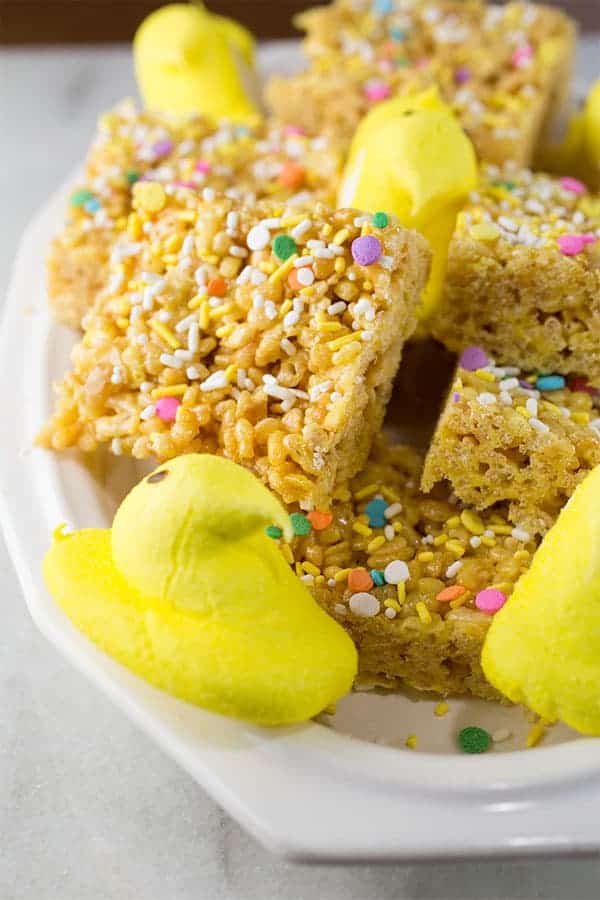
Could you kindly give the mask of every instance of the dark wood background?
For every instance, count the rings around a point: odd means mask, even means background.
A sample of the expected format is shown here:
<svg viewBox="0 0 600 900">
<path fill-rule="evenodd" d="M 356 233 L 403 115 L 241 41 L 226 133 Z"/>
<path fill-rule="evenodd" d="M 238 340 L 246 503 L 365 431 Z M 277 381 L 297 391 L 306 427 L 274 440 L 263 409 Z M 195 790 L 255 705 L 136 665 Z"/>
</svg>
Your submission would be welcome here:
<svg viewBox="0 0 600 900">
<path fill-rule="evenodd" d="M 138 24 L 147 13 L 163 3 L 158 0 L 0 0 L 0 44 L 70 42 L 96 42 L 130 40 Z M 267 38 L 287 36 L 293 34 L 291 18 L 294 13 L 310 5 L 316 5 L 325 0 L 207 0 L 210 8 L 236 18 L 248 26 L 258 37 Z M 584 29 L 600 31 L 600 0 L 546 0 L 546 2 L 568 9 L 579 21 Z"/>
</svg>

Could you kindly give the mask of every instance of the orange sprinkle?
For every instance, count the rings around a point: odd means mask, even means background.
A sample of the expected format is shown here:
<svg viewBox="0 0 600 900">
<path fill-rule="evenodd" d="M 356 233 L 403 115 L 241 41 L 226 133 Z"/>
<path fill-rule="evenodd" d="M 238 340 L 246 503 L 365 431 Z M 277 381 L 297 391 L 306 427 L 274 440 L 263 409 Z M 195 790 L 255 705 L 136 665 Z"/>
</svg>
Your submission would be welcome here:
<svg viewBox="0 0 600 900">
<path fill-rule="evenodd" d="M 214 296 L 221 297 L 225 296 L 227 289 L 227 285 L 224 279 L 220 277 L 217 277 L 209 281 L 207 288 L 209 295 Z"/>
<path fill-rule="evenodd" d="M 294 162 L 288 161 L 283 164 L 278 177 L 279 183 L 286 187 L 293 188 L 297 188 L 302 185 L 305 179 L 305 170 L 303 166 Z"/>
<path fill-rule="evenodd" d="M 449 602 L 457 599 L 465 593 L 466 589 L 463 585 L 452 585 L 445 588 L 437 594 L 435 599 L 440 602 Z"/>
<path fill-rule="evenodd" d="M 356 568 L 351 570 L 348 576 L 347 582 L 350 589 L 355 592 L 364 591 L 368 591 L 373 585 L 373 581 L 369 573 L 363 568 Z"/>
<path fill-rule="evenodd" d="M 333 513 L 316 510 L 314 510 L 308 513 L 307 517 L 314 529 L 318 531 L 326 529 L 331 523 L 333 519 Z"/>
</svg>

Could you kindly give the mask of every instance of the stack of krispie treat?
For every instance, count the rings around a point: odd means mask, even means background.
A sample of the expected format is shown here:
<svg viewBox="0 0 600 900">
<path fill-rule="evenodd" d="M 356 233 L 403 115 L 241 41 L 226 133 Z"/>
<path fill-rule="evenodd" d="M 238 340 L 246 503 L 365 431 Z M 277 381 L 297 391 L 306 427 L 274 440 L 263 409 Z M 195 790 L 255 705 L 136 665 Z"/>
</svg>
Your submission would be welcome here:
<svg viewBox="0 0 600 900">
<path fill-rule="evenodd" d="M 576 33 L 573 23 L 558 10 L 530 3 L 510 2 L 506 6 L 489 5 L 479 0 L 336 0 L 328 5 L 304 12 L 296 22 L 307 33 L 303 48 L 309 60 L 308 69 L 291 79 L 273 78 L 267 96 L 277 118 L 349 141 L 361 117 L 376 103 L 388 97 L 416 92 L 432 84 L 438 85 L 444 99 L 453 106 L 481 158 L 497 164 L 509 159 L 526 166 L 531 162 L 539 136 L 552 116 L 559 116 L 568 90 Z"/>
</svg>

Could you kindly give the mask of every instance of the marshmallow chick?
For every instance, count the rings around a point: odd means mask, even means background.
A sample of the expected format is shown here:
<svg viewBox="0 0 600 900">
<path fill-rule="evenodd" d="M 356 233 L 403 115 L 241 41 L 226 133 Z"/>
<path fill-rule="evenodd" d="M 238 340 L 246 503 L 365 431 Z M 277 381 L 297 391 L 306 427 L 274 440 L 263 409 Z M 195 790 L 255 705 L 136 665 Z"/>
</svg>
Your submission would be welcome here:
<svg viewBox="0 0 600 900">
<path fill-rule="evenodd" d="M 548 721 L 560 720 L 584 734 L 600 736 L 600 467 L 596 467 L 579 485 L 537 551 L 529 569 L 519 580 L 511 597 L 494 617 L 484 643 L 482 654 L 482 666 L 487 679 L 512 702 L 524 704 Z"/>
<path fill-rule="evenodd" d="M 309 719 L 350 691 L 357 669 L 357 651 L 345 631 L 318 606 L 286 562 L 276 541 L 265 533 L 265 526 L 276 525 L 287 540 L 293 536 L 289 517 L 280 503 L 252 473 L 221 457 L 191 454 L 168 461 L 142 480 L 121 503 L 111 529 L 88 529 L 56 537 L 45 558 L 43 567 L 46 584 L 61 609 L 97 646 L 147 681 L 179 698 L 218 713 L 264 725 L 292 723 Z"/>
<path fill-rule="evenodd" d="M 396 215 L 403 225 L 420 231 L 429 241 L 434 255 L 430 277 L 422 298 L 421 319 L 428 319 L 439 303 L 447 263 L 448 249 L 458 214 L 470 191 L 476 188 L 478 171 L 474 148 L 452 111 L 441 99 L 435 88 L 413 96 L 396 98 L 380 103 L 367 114 L 355 132 L 338 197 L 338 207 L 353 207 L 370 212 L 382 211 Z"/>
<path fill-rule="evenodd" d="M 173 3 L 160 8 L 149 15 L 138 28 L 133 42 L 136 77 L 145 105 L 150 108 L 176 114 L 201 113 L 215 123 L 225 119 L 242 124 L 253 124 L 261 117 L 254 97 L 258 97 L 253 62 L 254 39 L 239 23 L 210 13 L 199 4 Z"/>
<path fill-rule="evenodd" d="M 582 108 L 570 117 L 560 138 L 543 142 L 536 156 L 536 167 L 546 171 L 566 176 L 575 176 L 588 184 L 590 188 L 597 190 L 600 186 L 600 78 L 590 89 Z"/>
</svg>

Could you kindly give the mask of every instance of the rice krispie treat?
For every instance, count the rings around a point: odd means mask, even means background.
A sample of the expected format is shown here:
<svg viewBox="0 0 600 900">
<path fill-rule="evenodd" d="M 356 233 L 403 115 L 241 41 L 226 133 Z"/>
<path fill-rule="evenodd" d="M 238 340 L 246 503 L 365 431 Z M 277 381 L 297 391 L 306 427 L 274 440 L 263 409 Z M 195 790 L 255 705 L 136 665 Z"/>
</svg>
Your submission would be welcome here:
<svg viewBox="0 0 600 900">
<path fill-rule="evenodd" d="M 114 245 L 108 289 L 83 319 L 84 336 L 72 353 L 73 369 L 57 387 L 56 413 L 40 440 L 56 450 L 74 446 L 88 452 L 107 442 L 114 453 L 164 460 L 189 451 L 220 453 L 251 468 L 287 503 L 298 502 L 305 508 L 328 505 L 333 484 L 354 475 L 364 465 L 373 439 L 381 425 L 403 345 L 416 327 L 416 310 L 428 272 L 430 253 L 423 238 L 390 220 L 316 205 L 310 213 L 266 201 L 247 208 L 206 188 L 201 196 L 186 186 L 169 193 L 158 183 L 142 182 L 135 185 L 127 238 Z"/>
<path fill-rule="evenodd" d="M 525 375 L 516 367 L 494 365 L 481 348 L 471 347 L 464 352 L 425 462 L 421 487 L 428 492 L 437 482 L 446 481 L 460 499 L 481 511 L 502 504 L 508 506 L 508 519 L 522 533 L 541 534 L 547 531 L 578 484 L 600 461 L 600 414 L 596 406 L 599 394 L 581 378 L 567 379 L 558 374 Z"/>
<path fill-rule="evenodd" d="M 493 613 L 503 605 L 536 549 L 536 540 L 509 525 L 501 509 L 480 514 L 460 504 L 442 484 L 428 497 L 418 490 L 422 459 L 415 450 L 402 446 L 388 447 L 382 442 L 375 446 L 365 470 L 346 487 L 337 487 L 331 510 L 291 515 L 296 537 L 292 545 L 281 544 L 283 553 L 322 606 L 348 630 L 359 650 L 359 681 L 391 688 L 405 683 L 417 689 L 449 694 L 466 692 L 485 698 L 498 699 L 498 694 L 484 678 L 480 664 L 480 651 Z M 277 528 L 268 530 L 275 539 L 281 534 Z"/>
<path fill-rule="evenodd" d="M 527 372 L 585 375 L 592 384 L 600 385 L 600 198 L 589 194 L 582 182 L 570 177 L 556 178 L 510 167 L 485 167 L 480 188 L 459 217 L 450 249 L 443 299 L 438 311 L 429 324 L 434 335 L 457 353 L 470 344 L 481 345 L 501 365 L 518 365 Z"/>
<path fill-rule="evenodd" d="M 52 244 L 48 261 L 48 287 L 50 302 L 59 321 L 78 328 L 83 316 L 105 283 L 110 249 L 118 235 L 125 230 L 131 207 L 132 185 L 142 178 L 173 186 L 183 184 L 199 191 L 207 186 L 252 204 L 257 198 L 274 197 L 286 202 L 334 201 L 342 162 L 340 154 L 328 138 L 312 138 L 291 129 L 263 125 L 252 128 L 224 124 L 216 129 L 201 116 L 179 117 L 137 109 L 132 101 L 125 101 L 101 117 L 85 165 L 84 181 L 73 191 L 64 228 Z"/>
<path fill-rule="evenodd" d="M 559 113 L 567 98 L 576 34 L 574 23 L 558 10 L 530 3 L 512 2 L 503 7 L 473 0 L 336 0 L 327 6 L 310 10 L 297 17 L 297 25 L 307 32 L 303 47 L 309 60 L 308 69 L 291 78 L 272 78 L 266 96 L 277 117 L 283 122 L 301 126 L 310 132 L 329 133 L 350 140 L 361 117 L 378 101 L 400 94 L 413 93 L 437 83 L 445 100 L 452 105 L 482 159 L 497 163 L 512 159 L 522 165 L 529 165 L 539 136 L 548 117 Z"/>
</svg>

